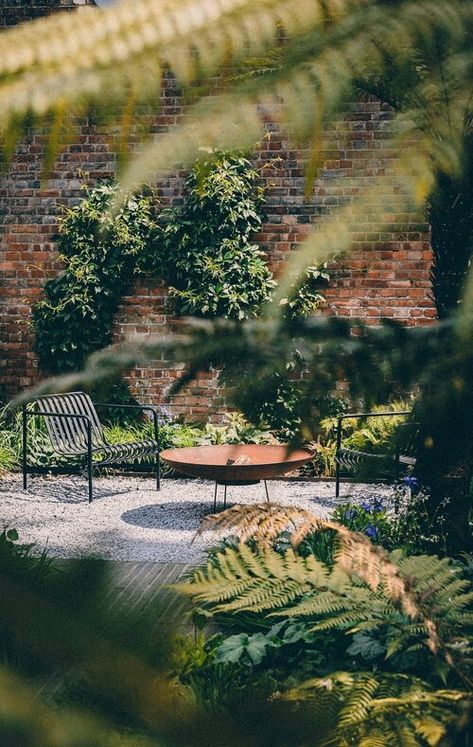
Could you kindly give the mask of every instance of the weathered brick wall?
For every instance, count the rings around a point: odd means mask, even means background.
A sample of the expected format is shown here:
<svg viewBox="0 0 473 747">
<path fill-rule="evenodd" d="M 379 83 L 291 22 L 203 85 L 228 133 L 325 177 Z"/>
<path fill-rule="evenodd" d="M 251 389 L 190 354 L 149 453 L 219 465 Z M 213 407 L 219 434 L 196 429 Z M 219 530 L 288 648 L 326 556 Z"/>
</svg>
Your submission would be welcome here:
<svg viewBox="0 0 473 747">
<path fill-rule="evenodd" d="M 266 220 L 259 239 L 276 274 L 281 270 L 286 255 L 298 246 L 320 215 L 350 198 L 354 189 L 349 177 L 358 177 L 358 190 L 379 177 L 392 194 L 389 214 L 384 215 L 385 226 L 374 223 L 375 205 L 354 233 L 354 252 L 337 262 L 333 281 L 327 291 L 328 313 L 366 318 L 372 324 L 382 316 L 400 319 L 407 324 L 429 324 L 435 316 L 429 277 L 431 255 L 426 224 L 419 224 L 417 216 L 399 213 L 399 197 L 391 187 L 390 172 L 394 157 L 387 127 L 390 114 L 376 101 L 355 102 L 346 121 L 333 124 L 323 166 L 309 200 L 304 199 L 304 150 L 297 149 L 271 120 L 266 123 L 267 134 L 253 155 L 267 193 Z M 2 239 L 0 306 L 0 337 L 3 353 L 0 360 L 0 389 L 10 395 L 36 381 L 39 375 L 28 324 L 32 302 L 39 297 L 44 280 L 60 271 L 54 244 L 58 216 L 64 205 L 73 205 L 80 199 L 81 171 L 87 172 L 89 182 L 115 175 L 116 159 L 111 141 L 89 122 L 82 122 L 76 139 L 59 154 L 47 181 L 41 179 L 44 136 L 34 132 L 19 147 L 6 179 L 0 180 Z M 159 281 L 146 280 L 138 282 L 122 302 L 115 326 L 115 340 L 133 334 L 164 334 L 173 331 L 177 321 L 166 313 L 166 290 Z M 129 381 L 136 396 L 143 401 L 158 401 L 180 371 L 161 359 L 130 372 Z M 178 398 L 182 407 L 197 417 L 222 406 L 223 396 L 215 374 L 208 374 Z M 181 97 L 173 77 L 165 75 L 152 130 L 161 132 L 177 122 L 182 111 Z M 158 183 L 160 199 L 164 205 L 182 199 L 184 173 L 177 173 Z M 76 4 L 72 1 L 37 0 L 29 8 L 46 11 Z M 10 10 L 23 5 L 9 0 L 5 4 Z"/>
</svg>

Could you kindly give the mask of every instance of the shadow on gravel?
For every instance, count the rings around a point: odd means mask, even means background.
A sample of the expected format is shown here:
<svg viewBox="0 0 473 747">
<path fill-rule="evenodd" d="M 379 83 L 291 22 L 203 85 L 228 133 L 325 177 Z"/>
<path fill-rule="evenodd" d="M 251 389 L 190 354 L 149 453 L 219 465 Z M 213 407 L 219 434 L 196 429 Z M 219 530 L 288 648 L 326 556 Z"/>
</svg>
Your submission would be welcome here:
<svg viewBox="0 0 473 747">
<path fill-rule="evenodd" d="M 146 528 L 159 528 L 169 530 L 185 530 L 196 531 L 202 518 L 207 515 L 213 513 L 213 502 L 184 501 L 164 504 L 153 504 L 144 506 L 124 512 L 121 517 L 125 523 Z M 229 506 L 233 504 L 226 504 Z"/>
<path fill-rule="evenodd" d="M 60 479 L 52 481 L 36 480 L 30 477 L 28 490 L 24 491 L 20 483 L 16 485 L 9 484 L 0 486 L 0 493 L 8 494 L 16 499 L 20 501 L 30 502 L 35 499 L 40 498 L 43 502 L 73 504 L 88 502 L 88 489 L 86 480 L 81 484 L 61 483 Z M 115 495 L 123 495 L 134 492 L 134 488 L 129 488 L 125 490 L 116 490 L 99 486 L 98 484 L 94 484 L 94 493 L 93 502 Z"/>
</svg>

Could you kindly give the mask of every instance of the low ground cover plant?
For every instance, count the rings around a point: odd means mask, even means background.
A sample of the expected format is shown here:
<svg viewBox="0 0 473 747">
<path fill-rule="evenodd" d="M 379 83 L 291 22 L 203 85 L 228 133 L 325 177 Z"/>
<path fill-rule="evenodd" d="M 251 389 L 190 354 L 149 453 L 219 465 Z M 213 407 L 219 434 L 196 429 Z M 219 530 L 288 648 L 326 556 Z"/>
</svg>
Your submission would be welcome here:
<svg viewBox="0 0 473 747">
<path fill-rule="evenodd" d="M 367 417 L 366 419 L 346 418 L 342 421 L 342 443 L 344 447 L 375 454 L 392 452 L 394 448 L 394 438 L 399 427 L 403 427 L 406 417 L 395 415 L 383 417 Z M 323 418 L 320 423 L 320 433 L 313 445 L 316 455 L 314 461 L 314 468 L 319 475 L 332 477 L 335 473 L 335 462 L 337 427 L 337 419 L 335 415 L 345 412 L 363 411 L 362 408 L 349 408 L 348 403 L 344 401 L 344 407 L 340 407 L 336 413 L 331 413 L 330 417 Z M 403 411 L 407 412 L 412 408 L 413 402 L 409 400 L 398 399 L 385 405 L 379 405 L 372 408 L 372 412 L 399 412 Z"/>
</svg>

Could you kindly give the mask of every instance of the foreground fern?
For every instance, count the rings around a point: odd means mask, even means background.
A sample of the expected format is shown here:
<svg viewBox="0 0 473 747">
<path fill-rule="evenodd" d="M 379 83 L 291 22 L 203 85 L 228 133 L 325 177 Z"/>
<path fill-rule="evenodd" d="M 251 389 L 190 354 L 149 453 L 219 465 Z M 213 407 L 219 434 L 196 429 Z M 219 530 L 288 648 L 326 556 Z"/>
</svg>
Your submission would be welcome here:
<svg viewBox="0 0 473 747">
<path fill-rule="evenodd" d="M 310 632 L 336 631 L 352 645 L 333 652 L 333 661 L 343 659 L 344 648 L 348 661 L 366 658 L 364 662 L 373 661 L 373 671 L 333 672 L 326 676 L 313 678 L 274 696 L 277 700 L 305 702 L 311 710 L 314 722 L 323 722 L 328 731 L 321 744 L 342 747 L 346 745 L 437 745 L 445 736 L 447 727 L 463 703 L 471 705 L 472 675 L 473 589 L 450 560 L 429 556 L 404 556 L 399 550 L 389 555 L 371 544 L 366 536 L 353 533 L 344 527 L 298 508 L 270 505 L 266 506 L 237 506 L 203 520 L 200 531 L 215 528 L 240 536 L 240 545 L 214 555 L 204 567 L 195 570 L 188 581 L 177 587 L 217 617 L 247 613 L 264 617 L 305 621 Z M 295 548 L 309 532 L 331 529 L 338 534 L 334 566 L 330 568 L 313 556 L 302 557 L 292 548 L 283 554 L 271 548 L 275 540 L 290 525 Z M 436 689 L 440 682 L 449 683 L 453 688 Z M 400 674 L 397 668 L 411 669 L 412 673 Z M 251 548 L 248 540 L 258 541 Z"/>
<path fill-rule="evenodd" d="M 419 679 L 401 674 L 391 675 L 362 672 L 355 673 L 335 672 L 324 678 L 315 678 L 279 696 L 282 700 L 302 702 L 314 709 L 315 714 L 331 714 L 332 732 L 322 744 L 335 747 L 347 747 L 354 744 L 366 747 L 405 747 L 409 745 L 438 745 L 446 733 L 446 728 L 456 707 L 468 699 L 467 693 L 451 690 L 440 690 L 434 691 Z"/>
</svg>

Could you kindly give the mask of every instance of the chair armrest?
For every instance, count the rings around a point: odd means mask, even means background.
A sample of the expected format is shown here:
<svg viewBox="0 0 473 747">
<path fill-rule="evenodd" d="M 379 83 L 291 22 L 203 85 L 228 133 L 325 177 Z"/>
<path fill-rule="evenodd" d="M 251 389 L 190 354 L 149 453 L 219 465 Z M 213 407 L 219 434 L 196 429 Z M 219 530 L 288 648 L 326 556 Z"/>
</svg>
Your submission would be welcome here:
<svg viewBox="0 0 473 747">
<path fill-rule="evenodd" d="M 352 418 L 377 417 L 408 415 L 413 411 L 409 410 L 407 411 L 398 411 L 376 412 L 350 413 L 341 414 L 336 416 L 337 421 L 341 421 L 345 419 Z"/>
<path fill-rule="evenodd" d="M 155 406 L 149 405 L 142 405 L 138 404 L 134 405 L 126 404 L 102 403 L 94 403 L 94 407 L 98 407 L 112 409 L 125 409 L 143 411 L 148 411 L 152 413 L 152 417 L 154 426 L 154 433 L 155 439 L 158 443 L 159 418 L 159 414 Z"/>
</svg>

